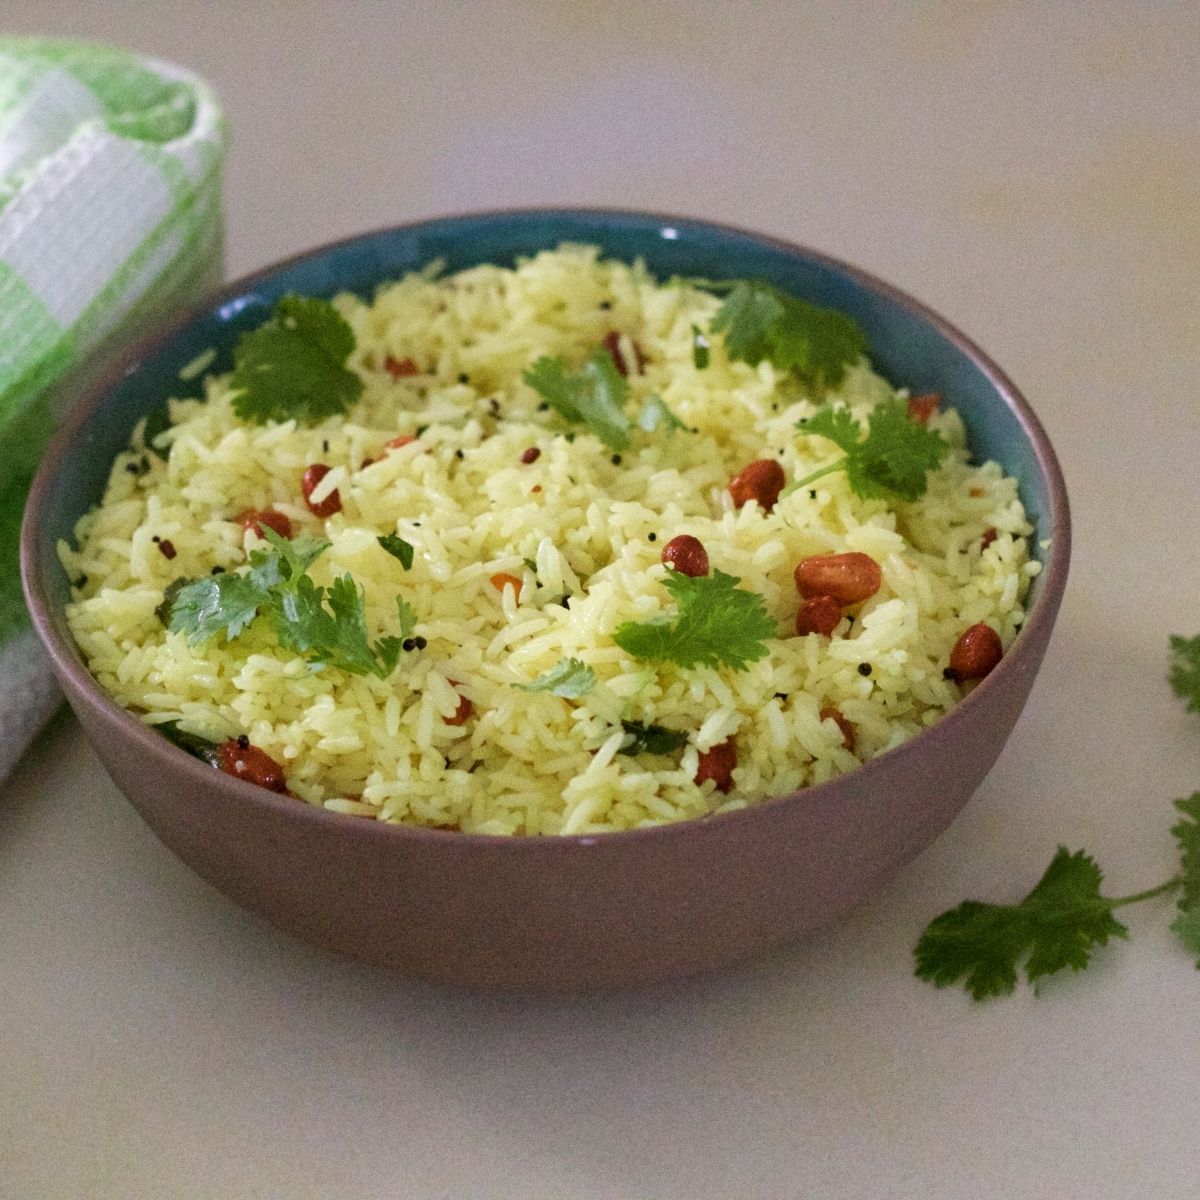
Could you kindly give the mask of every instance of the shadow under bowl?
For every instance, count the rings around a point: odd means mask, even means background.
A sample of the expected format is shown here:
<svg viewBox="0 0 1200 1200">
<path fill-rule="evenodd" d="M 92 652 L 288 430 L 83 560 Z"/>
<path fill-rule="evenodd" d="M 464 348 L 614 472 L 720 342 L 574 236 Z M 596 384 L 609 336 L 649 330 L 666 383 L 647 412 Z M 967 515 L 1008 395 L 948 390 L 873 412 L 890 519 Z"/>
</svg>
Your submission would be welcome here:
<svg viewBox="0 0 1200 1200">
<path fill-rule="evenodd" d="M 49 448 L 33 486 L 22 532 L 22 573 L 29 609 L 69 701 L 104 766 L 162 842 L 214 886 L 284 930 L 313 943 L 430 979 L 475 985 L 569 990 L 630 985 L 703 971 L 762 952 L 829 922 L 875 891 L 945 829 L 983 780 L 1015 725 L 1043 657 L 1066 582 L 1070 544 L 1069 512 L 1061 470 L 1040 423 L 1009 379 L 962 334 L 909 296 L 844 263 L 771 238 L 692 219 L 604 210 L 536 210 L 460 216 L 399 226 L 317 249 L 222 288 L 200 308 L 131 348 L 114 371 L 82 392 L 72 415 Z M 504 838 L 381 824 L 317 809 L 221 774 L 175 747 L 118 706 L 90 676 L 64 620 L 70 589 L 55 546 L 101 498 L 112 463 L 139 419 L 186 390 L 178 371 L 210 347 L 218 353 L 211 370 L 228 369 L 238 335 L 262 322 L 280 294 L 371 293 L 376 285 L 441 258 L 450 272 L 485 261 L 503 264 L 564 241 L 592 243 L 620 260 L 641 257 L 656 276 L 762 277 L 792 293 L 847 313 L 864 326 L 875 366 L 896 385 L 940 393 L 961 412 L 976 459 L 997 459 L 1014 478 L 1044 548 L 1024 627 L 999 666 L 939 723 L 846 776 L 746 809 L 686 823 L 594 836 Z"/>
</svg>

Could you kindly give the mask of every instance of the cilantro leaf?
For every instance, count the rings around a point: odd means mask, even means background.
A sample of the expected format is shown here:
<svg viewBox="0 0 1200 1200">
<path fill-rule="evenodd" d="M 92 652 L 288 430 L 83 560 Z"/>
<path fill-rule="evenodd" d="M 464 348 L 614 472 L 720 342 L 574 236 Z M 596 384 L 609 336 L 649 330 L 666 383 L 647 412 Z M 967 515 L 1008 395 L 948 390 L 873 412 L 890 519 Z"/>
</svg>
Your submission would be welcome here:
<svg viewBox="0 0 1200 1200">
<path fill-rule="evenodd" d="M 411 569 L 414 558 L 414 548 L 411 544 L 394 534 L 388 534 L 377 537 L 378 544 L 388 553 L 399 561 L 405 570 Z"/>
<path fill-rule="evenodd" d="M 771 356 L 770 330 L 783 318 L 784 310 L 775 290 L 771 285 L 740 280 L 732 289 L 718 310 L 711 324 L 711 331 L 725 334 L 726 351 L 730 358 L 754 365 Z"/>
<path fill-rule="evenodd" d="M 399 628 L 398 636 L 401 641 L 407 638 L 414 632 L 417 622 L 417 615 L 411 605 L 399 595 L 396 599 L 397 605 Z"/>
<path fill-rule="evenodd" d="M 661 619 L 645 623 L 625 622 L 613 633 L 615 643 L 635 658 L 658 663 L 670 661 L 683 668 L 726 665 L 738 671 L 769 653 L 764 640 L 777 636 L 775 622 L 768 616 L 762 596 L 736 587 L 740 580 L 715 569 L 711 576 L 691 577 L 679 572 L 668 572 L 662 581 L 679 606 L 675 620 Z"/>
<path fill-rule="evenodd" d="M 626 737 L 617 753 L 628 757 L 643 753 L 662 755 L 670 754 L 686 746 L 688 736 L 686 732 L 673 730 L 657 724 L 646 724 L 641 722 L 621 720 L 621 725 Z"/>
<path fill-rule="evenodd" d="M 1186 948 L 1193 954 L 1198 955 L 1197 969 L 1200 969 L 1200 904 L 1194 904 L 1181 908 L 1179 914 L 1169 927 L 1180 938 Z"/>
<path fill-rule="evenodd" d="M 1179 903 L 1180 908 L 1191 906 L 1200 900 L 1200 791 L 1185 799 L 1176 800 L 1173 805 L 1183 814 L 1183 818 L 1172 827 L 1170 832 L 1177 842 L 1180 853 L 1181 865 L 1180 878 L 1182 893 Z"/>
<path fill-rule="evenodd" d="M 1178 877 L 1181 893 L 1178 903 L 1179 914 L 1170 926 L 1189 951 L 1197 956 L 1197 968 L 1200 969 L 1200 791 L 1187 798 L 1174 801 L 1176 807 L 1184 817 L 1172 827 L 1171 832 L 1179 847 L 1181 869 Z"/>
<path fill-rule="evenodd" d="M 631 423 L 624 409 L 629 393 L 629 386 L 606 349 L 596 349 L 578 371 L 568 371 L 563 358 L 543 356 L 524 372 L 523 380 L 568 422 L 585 424 L 612 450 L 621 451 L 628 448 Z"/>
<path fill-rule="evenodd" d="M 593 669 L 574 658 L 566 658 L 528 684 L 516 684 L 517 689 L 529 692 L 538 692 L 547 691 L 564 699 L 577 699 L 592 691 L 596 683 L 596 677 Z"/>
<path fill-rule="evenodd" d="M 652 394 L 647 397 L 641 413 L 638 418 L 638 427 L 648 433 L 654 433 L 663 425 L 667 433 L 672 433 L 677 429 L 686 429 L 686 424 L 674 414 L 657 394 Z"/>
<path fill-rule="evenodd" d="M 355 346 L 354 334 L 346 320 L 325 300 L 287 295 L 278 300 L 271 317 L 258 328 L 242 335 L 234 351 L 233 408 L 240 418 L 262 424 L 294 418 L 302 424 L 311 425 L 344 412 L 362 395 L 363 381 L 345 365 Z"/>
<path fill-rule="evenodd" d="M 195 581 L 186 577 L 179 577 L 172 581 L 164 590 L 162 602 L 155 609 L 155 614 L 164 626 L 169 626 L 172 607 L 177 596 L 182 589 Z"/>
<path fill-rule="evenodd" d="M 893 498 L 914 501 L 923 496 L 928 486 L 927 473 L 939 466 L 949 447 L 940 434 L 909 417 L 905 401 L 894 399 L 881 404 L 870 413 L 866 437 L 860 439 L 861 427 L 847 410 L 825 407 L 796 427 L 802 433 L 819 435 L 833 441 L 845 452 L 845 456 L 788 485 L 786 493 L 805 487 L 824 475 L 845 469 L 852 491 L 862 499 Z"/>
<path fill-rule="evenodd" d="M 293 583 L 306 573 L 309 567 L 330 545 L 329 541 L 321 537 L 307 534 L 293 539 L 285 539 L 267 526 L 263 526 L 260 533 L 269 546 L 251 551 L 249 577 L 265 590 L 284 584 Z"/>
<path fill-rule="evenodd" d="M 710 362 L 710 347 L 708 338 L 694 323 L 692 327 L 693 343 L 693 363 L 697 370 L 707 369 Z"/>
<path fill-rule="evenodd" d="M 807 435 L 820 435 L 832 441 L 849 455 L 857 449 L 861 436 L 861 427 L 848 409 L 824 405 L 810 418 L 797 426 L 799 430 Z"/>
<path fill-rule="evenodd" d="M 1095 861 L 1083 851 L 1072 853 L 1061 845 L 1039 883 L 1018 905 L 1001 905 L 968 901 L 934 919 L 924 931 L 914 951 L 917 976 L 941 987 L 961 981 L 975 1000 L 1012 993 L 1016 985 L 1018 964 L 1025 959 L 1025 973 L 1030 983 L 1068 967 L 1078 971 L 1087 966 L 1095 947 L 1106 944 L 1110 937 L 1126 937 L 1127 929 L 1112 916 L 1113 902 L 1098 892 L 1103 876 Z"/>
<path fill-rule="evenodd" d="M 190 645 L 198 645 L 223 632 L 227 641 L 235 639 L 250 625 L 269 598 L 271 592 L 250 575 L 225 573 L 193 581 L 177 589 L 169 602 L 164 596 L 164 604 L 167 608 L 167 626 L 170 631 L 184 633 Z"/>
<path fill-rule="evenodd" d="M 270 613 L 274 630 L 281 645 L 308 658 L 311 663 L 330 666 L 358 675 L 374 674 L 386 679 L 398 662 L 402 638 L 384 637 L 373 646 L 369 642 L 365 619 L 363 594 L 348 574 L 336 578 L 329 589 L 317 587 L 308 576 L 299 577 L 294 586 L 282 589 L 274 598 Z"/>
<path fill-rule="evenodd" d="M 1188 640 L 1176 634 L 1170 637 L 1171 663 L 1169 679 L 1171 687 L 1180 698 L 1185 700 L 1188 711 L 1200 712 L 1200 634 Z"/>
<path fill-rule="evenodd" d="M 734 283 L 712 322 L 711 331 L 724 334 L 728 357 L 755 365 L 766 359 L 782 371 L 792 371 L 814 388 L 834 387 L 842 381 L 846 367 L 867 351 L 866 335 L 856 322 L 836 310 L 817 306 L 761 281 L 739 281 Z"/>
</svg>

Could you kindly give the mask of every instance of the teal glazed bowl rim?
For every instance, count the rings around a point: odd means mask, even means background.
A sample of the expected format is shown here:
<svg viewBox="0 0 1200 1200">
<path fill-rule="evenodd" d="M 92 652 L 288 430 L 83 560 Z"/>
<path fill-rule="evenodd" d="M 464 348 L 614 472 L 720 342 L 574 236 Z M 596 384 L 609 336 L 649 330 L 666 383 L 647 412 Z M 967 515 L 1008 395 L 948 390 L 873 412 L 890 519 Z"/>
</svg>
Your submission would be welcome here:
<svg viewBox="0 0 1200 1200">
<path fill-rule="evenodd" d="M 1066 489 L 1057 457 L 1038 418 L 1006 374 L 964 334 L 913 297 L 846 262 L 776 238 L 693 218 L 620 210 L 575 208 L 496 211 L 423 220 L 352 237 L 279 262 L 218 289 L 200 305 L 137 341 L 99 378 L 84 386 L 68 420 L 52 440 L 32 486 L 21 535 L 22 580 L 32 619 L 67 695 L 114 778 L 130 794 L 102 744 L 118 740 L 154 774 L 192 792 L 219 789 L 268 820 L 303 827 L 302 836 L 394 845 L 478 847 L 523 863 L 565 855 L 576 859 L 599 848 L 656 847 L 726 830 L 735 839 L 771 813 L 806 804 L 849 805 L 881 788 L 903 796 L 897 783 L 910 771 L 921 778 L 923 758 L 948 754 L 962 732 L 989 724 L 988 706 L 1011 715 L 968 793 L 929 817 L 919 839 L 897 851 L 896 868 L 940 834 L 990 768 L 1023 705 L 1045 649 L 1066 583 L 1070 551 L 1070 518 Z M 641 257 L 655 276 L 761 277 L 809 300 L 846 311 L 866 328 L 872 362 L 891 383 L 920 392 L 936 391 L 961 412 L 975 459 L 995 458 L 1015 478 L 1043 549 L 1023 628 L 997 668 L 933 726 L 842 777 L 699 820 L 600 834 L 506 837 L 378 823 L 309 806 L 224 775 L 186 754 L 116 704 L 90 675 L 65 623 L 69 583 L 55 553 L 59 538 L 71 539 L 77 518 L 99 501 L 113 461 L 137 421 L 171 395 L 193 394 L 178 378 L 179 370 L 211 346 L 218 351 L 211 370 L 226 370 L 236 335 L 260 322 L 278 296 L 287 292 L 326 296 L 346 290 L 369 295 L 379 283 L 441 258 L 449 271 L 483 262 L 504 263 L 565 241 L 597 244 L 606 255 L 628 260 Z M 134 801 L 153 826 L 145 804 Z"/>
</svg>

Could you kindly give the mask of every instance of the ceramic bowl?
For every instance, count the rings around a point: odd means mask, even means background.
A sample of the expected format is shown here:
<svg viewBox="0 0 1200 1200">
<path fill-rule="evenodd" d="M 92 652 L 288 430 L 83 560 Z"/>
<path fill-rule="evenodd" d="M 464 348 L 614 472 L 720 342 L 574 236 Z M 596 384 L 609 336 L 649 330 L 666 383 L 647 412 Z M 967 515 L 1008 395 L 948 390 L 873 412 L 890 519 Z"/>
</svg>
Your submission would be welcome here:
<svg viewBox="0 0 1200 1200">
<path fill-rule="evenodd" d="M 687 219 L 627 211 L 505 211 L 413 223 L 351 239 L 299 256 L 223 288 L 203 306 L 132 348 L 114 372 L 85 390 L 45 458 L 32 490 L 23 529 L 22 565 L 28 605 L 64 691 L 103 765 L 163 843 L 214 886 L 277 926 L 312 943 L 427 978 L 473 985 L 573 989 L 628 985 L 701 971 L 763 952 L 829 922 L 878 888 L 945 829 L 993 766 L 1025 702 L 1047 645 L 1067 577 L 1070 532 L 1066 492 L 1056 457 L 1034 413 L 1003 373 L 961 333 L 912 298 L 863 272 L 813 251 L 745 231 Z M 90 677 L 64 621 L 70 587 L 54 551 L 82 514 L 99 501 L 112 463 L 139 419 L 181 389 L 178 370 L 211 346 L 219 352 L 214 369 L 229 366 L 232 345 L 286 292 L 328 296 L 345 289 L 369 295 L 377 284 L 441 258 L 451 271 L 482 262 L 503 263 L 564 241 L 597 243 L 608 256 L 643 259 L 657 276 L 762 277 L 795 294 L 849 313 L 866 329 L 875 366 L 896 384 L 940 393 L 961 412 L 976 459 L 996 458 L 1013 477 L 1045 547 L 1025 626 L 999 666 L 937 725 L 846 776 L 742 810 L 692 822 L 597 836 L 507 838 L 386 825 L 316 809 L 226 776 L 176 748 L 115 704 Z"/>
</svg>

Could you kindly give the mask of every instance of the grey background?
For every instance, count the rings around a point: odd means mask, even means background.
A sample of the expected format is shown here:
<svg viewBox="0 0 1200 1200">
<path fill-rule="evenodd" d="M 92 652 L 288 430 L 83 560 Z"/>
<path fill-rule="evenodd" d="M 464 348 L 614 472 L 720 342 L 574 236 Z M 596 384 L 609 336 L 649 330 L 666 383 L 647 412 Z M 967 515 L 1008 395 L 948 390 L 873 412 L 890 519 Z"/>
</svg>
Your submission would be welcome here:
<svg viewBox="0 0 1200 1200">
<path fill-rule="evenodd" d="M 430 5 L 2 0 L 0 29 L 97 37 L 173 58 L 206 74 L 223 98 L 234 133 L 227 187 L 230 274 L 367 227 L 455 210 L 543 202 L 624 204 L 712 217 L 796 239 L 857 262 L 917 294 L 978 339 L 1025 389 L 1062 454 L 1078 526 L 1072 583 L 1040 682 L 1006 753 L 960 821 L 884 893 L 826 934 L 737 972 L 645 992 L 571 1000 L 470 995 L 404 980 L 306 949 L 240 912 L 170 858 L 125 805 L 63 714 L 0 794 L 0 1197 L 482 1197 L 560 1200 L 789 1197 L 1194 1197 L 1197 1193 L 1200 976 L 1168 932 L 1170 900 L 1128 911 L 1131 941 L 1111 947 L 1093 972 L 983 1007 L 911 979 L 910 948 L 926 920 L 967 895 L 1014 899 L 1036 879 L 1058 841 L 1093 850 L 1121 894 L 1171 873 L 1170 799 L 1200 787 L 1200 725 L 1167 692 L 1166 635 L 1200 631 L 1197 368 L 1200 364 L 1200 16 L 1194 4 L 913 3 L 892 5 L 537 3 Z"/>
</svg>

